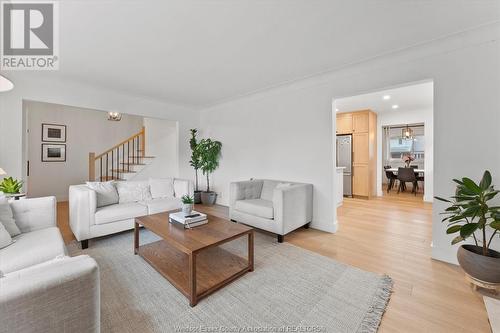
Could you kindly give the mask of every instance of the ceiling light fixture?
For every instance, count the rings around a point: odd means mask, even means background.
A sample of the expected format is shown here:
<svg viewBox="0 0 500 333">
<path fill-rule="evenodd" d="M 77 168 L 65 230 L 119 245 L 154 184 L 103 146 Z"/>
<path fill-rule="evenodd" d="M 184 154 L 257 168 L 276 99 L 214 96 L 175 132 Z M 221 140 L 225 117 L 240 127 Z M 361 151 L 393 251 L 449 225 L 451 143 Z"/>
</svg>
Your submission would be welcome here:
<svg viewBox="0 0 500 333">
<path fill-rule="evenodd" d="M 14 88 L 14 84 L 10 80 L 5 77 L 1 75 L 0 76 L 0 92 L 6 92 L 11 90 Z"/>
<path fill-rule="evenodd" d="M 339 112 L 339 109 L 337 108 L 334 110 L 337 112 Z"/>
<path fill-rule="evenodd" d="M 111 121 L 120 121 L 122 117 L 122 114 L 118 112 L 108 112 L 108 120 Z"/>
<path fill-rule="evenodd" d="M 389 95 L 384 95 L 383 98 L 383 100 L 390 100 L 391 98 L 391 96 Z"/>
<path fill-rule="evenodd" d="M 406 127 L 402 129 L 402 138 L 408 140 L 409 140 L 413 139 L 414 133 L 413 135 L 413 131 L 407 124 Z"/>
<path fill-rule="evenodd" d="M 396 105 L 392 105 L 392 109 L 398 109 L 399 107 L 399 105 L 395 104 Z"/>
</svg>

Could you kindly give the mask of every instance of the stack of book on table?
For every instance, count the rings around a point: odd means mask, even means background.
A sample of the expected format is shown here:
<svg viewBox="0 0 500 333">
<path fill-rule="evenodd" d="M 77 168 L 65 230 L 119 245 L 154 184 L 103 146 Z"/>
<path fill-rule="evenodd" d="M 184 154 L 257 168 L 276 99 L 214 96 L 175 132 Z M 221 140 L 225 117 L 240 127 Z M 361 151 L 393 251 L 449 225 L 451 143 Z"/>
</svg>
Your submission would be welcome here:
<svg viewBox="0 0 500 333">
<path fill-rule="evenodd" d="M 169 222 L 176 225 L 186 228 L 186 229 L 202 225 L 208 223 L 207 215 L 196 211 L 192 211 L 189 215 L 185 215 L 183 212 L 169 213 Z"/>
</svg>

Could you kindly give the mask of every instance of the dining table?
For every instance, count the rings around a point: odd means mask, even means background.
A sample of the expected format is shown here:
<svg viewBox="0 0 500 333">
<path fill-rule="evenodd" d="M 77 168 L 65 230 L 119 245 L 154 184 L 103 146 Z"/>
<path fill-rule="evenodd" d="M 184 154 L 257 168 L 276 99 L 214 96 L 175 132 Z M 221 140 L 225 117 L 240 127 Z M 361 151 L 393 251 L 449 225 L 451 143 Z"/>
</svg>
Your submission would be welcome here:
<svg viewBox="0 0 500 333">
<path fill-rule="evenodd" d="M 394 172 L 392 173 L 396 174 L 398 173 L 398 168 L 392 167 L 394 168 L 389 168 L 384 171 Z M 414 171 L 416 173 L 425 173 L 425 170 L 423 169 L 415 168 Z"/>
</svg>

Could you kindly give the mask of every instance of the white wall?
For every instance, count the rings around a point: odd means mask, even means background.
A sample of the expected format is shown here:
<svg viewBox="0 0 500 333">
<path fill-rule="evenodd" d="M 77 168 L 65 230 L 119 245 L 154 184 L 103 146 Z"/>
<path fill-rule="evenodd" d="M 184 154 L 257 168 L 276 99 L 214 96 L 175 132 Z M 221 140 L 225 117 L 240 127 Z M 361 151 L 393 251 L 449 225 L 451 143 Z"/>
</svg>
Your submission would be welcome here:
<svg viewBox="0 0 500 333">
<path fill-rule="evenodd" d="M 88 180 L 88 156 L 89 152 L 101 153 L 141 130 L 143 118 L 139 116 L 123 115 L 121 121 L 108 121 L 106 112 L 48 103 L 24 101 L 24 110 L 27 114 L 28 128 L 28 159 L 30 163 L 30 174 L 27 189 L 28 196 L 35 197 L 55 195 L 60 202 L 68 199 L 68 186 L 74 184 L 80 184 Z M 42 123 L 61 124 L 66 126 L 66 162 L 41 162 L 41 129 Z"/>
<path fill-rule="evenodd" d="M 146 131 L 146 155 L 155 157 L 150 164 L 133 178 L 137 180 L 141 179 L 158 178 L 179 177 L 178 148 L 179 144 L 178 139 L 178 125 L 176 121 L 172 121 L 153 118 L 144 118 L 144 124 Z"/>
<path fill-rule="evenodd" d="M 377 195 L 382 197 L 383 193 L 382 185 L 383 177 L 383 132 L 382 127 L 384 126 L 421 123 L 424 123 L 425 149 L 424 170 L 425 170 L 424 195 L 424 201 L 431 202 L 433 201 L 433 169 L 434 163 L 433 142 L 434 138 L 433 121 L 433 108 L 428 109 L 416 110 L 404 110 L 404 109 L 386 112 L 382 112 L 377 115 Z"/>
<path fill-rule="evenodd" d="M 212 177 L 215 191 L 223 191 L 221 202 L 226 204 L 229 182 L 254 177 L 263 177 L 310 182 L 314 184 L 314 216 L 313 227 L 332 231 L 336 220 L 333 171 L 332 165 L 335 147 L 332 137 L 335 119 L 332 115 L 332 99 L 365 93 L 432 79 L 434 83 L 434 194 L 441 196 L 451 195 L 455 189 L 451 179 L 466 175 L 476 179 L 480 177 L 484 169 L 490 169 L 494 176 L 494 182 L 500 186 L 500 156 L 498 149 L 500 138 L 498 127 L 500 123 L 500 24 L 496 23 L 476 30 L 463 33 L 340 70 L 208 108 L 201 113 L 201 122 L 205 133 L 223 142 L 223 156 L 220 167 Z M 434 202 L 432 257 L 450 262 L 456 262 L 456 247 L 450 246 L 451 236 L 445 234 L 446 225 L 441 224 L 439 214 L 445 207 L 442 203 Z M 496 240 L 493 247 L 500 248 L 500 242 Z"/>
<path fill-rule="evenodd" d="M 126 114 L 133 114 L 142 116 L 174 120 L 178 122 L 179 134 L 179 177 L 192 179 L 192 171 L 188 161 L 190 156 L 189 141 L 189 128 L 199 127 L 199 112 L 184 106 L 166 103 L 141 96 L 136 96 L 98 87 L 94 85 L 79 83 L 68 80 L 59 80 L 51 79 L 51 73 L 47 72 L 40 73 L 26 72 L 9 72 L 8 76 L 15 84 L 14 90 L 4 93 L 0 93 L 0 151 L 0 166 L 11 176 L 20 178 L 26 175 L 26 169 L 23 163 L 23 115 L 22 108 L 23 100 L 31 100 L 106 111 L 116 111 Z"/>
</svg>

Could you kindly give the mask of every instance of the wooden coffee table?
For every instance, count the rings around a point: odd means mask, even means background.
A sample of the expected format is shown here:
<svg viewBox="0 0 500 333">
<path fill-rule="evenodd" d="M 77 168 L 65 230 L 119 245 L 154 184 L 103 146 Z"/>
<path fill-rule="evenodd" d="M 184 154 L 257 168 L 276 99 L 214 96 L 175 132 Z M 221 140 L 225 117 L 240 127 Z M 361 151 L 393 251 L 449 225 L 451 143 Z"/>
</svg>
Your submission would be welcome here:
<svg viewBox="0 0 500 333">
<path fill-rule="evenodd" d="M 207 224 L 190 229 L 184 229 L 169 222 L 169 212 L 135 218 L 134 241 L 134 253 L 140 255 L 175 287 L 188 298 L 191 306 L 195 306 L 200 299 L 223 287 L 237 278 L 254 269 L 254 242 L 253 229 L 247 226 L 237 224 L 221 218 L 209 215 Z M 248 236 L 248 259 L 243 258 L 219 247 L 220 245 L 244 236 Z M 163 239 L 146 245 L 139 245 L 139 230 L 140 224 Z"/>
</svg>

